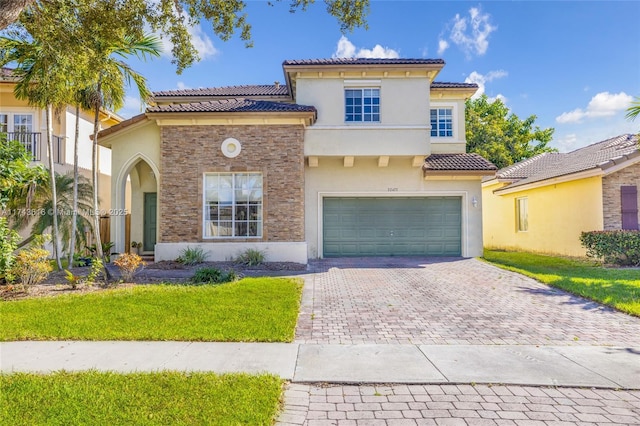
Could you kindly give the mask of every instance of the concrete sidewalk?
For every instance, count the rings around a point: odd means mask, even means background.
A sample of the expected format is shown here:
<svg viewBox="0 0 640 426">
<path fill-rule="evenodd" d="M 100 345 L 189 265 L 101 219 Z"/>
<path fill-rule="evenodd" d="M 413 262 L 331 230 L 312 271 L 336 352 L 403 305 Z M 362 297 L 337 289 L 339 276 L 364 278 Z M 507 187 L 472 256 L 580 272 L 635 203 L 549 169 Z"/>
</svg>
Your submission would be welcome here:
<svg viewBox="0 0 640 426">
<path fill-rule="evenodd" d="M 353 345 L 258 343 L 161 342 L 21 341 L 0 343 L 0 371 L 4 373 L 17 372 L 48 372 L 60 370 L 73 371 L 96 369 L 122 372 L 167 370 L 228 372 L 271 373 L 294 382 L 305 383 L 321 382 L 332 383 L 393 383 L 416 384 L 478 383 L 640 389 L 640 347 L 566 346 L 498 345 L 491 346 L 469 345 Z"/>
</svg>

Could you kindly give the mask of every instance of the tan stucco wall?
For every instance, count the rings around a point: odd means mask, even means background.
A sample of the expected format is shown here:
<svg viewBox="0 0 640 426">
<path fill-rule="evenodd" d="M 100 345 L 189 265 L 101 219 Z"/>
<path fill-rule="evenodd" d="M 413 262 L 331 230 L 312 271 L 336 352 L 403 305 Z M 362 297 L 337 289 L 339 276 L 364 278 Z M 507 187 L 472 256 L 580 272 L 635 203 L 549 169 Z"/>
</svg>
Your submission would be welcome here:
<svg viewBox="0 0 640 426">
<path fill-rule="evenodd" d="M 503 195 L 497 195 L 492 192 L 502 186 L 502 184 L 487 185 L 483 188 L 484 218 L 484 247 L 501 249 L 576 256 L 585 256 L 585 249 L 580 245 L 579 236 L 582 231 L 603 230 L 601 177 L 597 176 L 578 180 L 554 184 Z M 528 220 L 529 228 L 527 232 L 518 232 L 516 228 L 516 198 L 528 197 Z"/>
<path fill-rule="evenodd" d="M 622 225 L 621 202 L 621 186 L 636 186 L 638 189 L 638 206 L 640 206 L 640 159 L 637 163 L 611 174 L 603 177 L 602 182 L 603 204 L 604 230 L 614 230 L 621 229 Z M 640 222 L 640 211 L 639 213 L 639 224 Z"/>
<path fill-rule="evenodd" d="M 134 217 L 143 215 L 141 199 L 144 188 L 149 188 L 152 183 L 148 172 L 146 178 L 141 181 L 134 178 L 127 180 L 130 173 L 136 176 L 137 172 L 136 166 L 142 162 L 149 166 L 157 177 L 160 173 L 160 129 L 154 122 L 148 121 L 117 133 L 105 140 L 112 146 L 111 167 L 112 180 L 111 193 L 111 207 L 116 213 L 125 210 L 130 211 L 132 219 L 131 236 L 131 241 L 141 241 L 142 228 L 132 226 L 135 222 Z M 112 215 L 111 226 L 111 240 L 116 243 L 115 251 L 121 253 L 125 251 L 124 243 L 125 219 L 123 215 Z M 130 198 L 131 204 L 126 203 Z"/>
<path fill-rule="evenodd" d="M 430 104 L 429 81 L 426 77 L 420 78 L 364 78 L 359 79 L 339 78 L 297 78 L 296 83 L 296 103 L 315 106 L 318 111 L 318 118 L 315 124 L 307 128 L 305 138 L 305 156 L 376 155 L 426 155 L 432 152 L 443 153 L 465 153 L 464 114 L 464 99 L 438 98 L 433 106 L 453 107 L 455 119 L 454 138 L 430 138 Z M 380 123 L 345 123 L 345 108 L 344 89 L 344 88 L 380 87 Z"/>
<path fill-rule="evenodd" d="M 481 203 L 475 208 L 470 204 L 474 195 L 478 201 L 481 197 L 480 180 L 424 180 L 421 167 L 411 167 L 411 157 L 391 157 L 388 167 L 378 167 L 376 157 L 355 158 L 354 167 L 344 167 L 342 158 L 325 158 L 320 158 L 318 167 L 306 167 L 305 172 L 306 236 L 308 244 L 308 258 L 317 258 L 322 256 L 322 231 L 321 227 L 322 207 L 322 196 L 435 196 L 462 196 L 462 219 L 463 223 L 462 236 L 462 255 L 466 257 L 482 256 L 482 222 Z"/>
</svg>

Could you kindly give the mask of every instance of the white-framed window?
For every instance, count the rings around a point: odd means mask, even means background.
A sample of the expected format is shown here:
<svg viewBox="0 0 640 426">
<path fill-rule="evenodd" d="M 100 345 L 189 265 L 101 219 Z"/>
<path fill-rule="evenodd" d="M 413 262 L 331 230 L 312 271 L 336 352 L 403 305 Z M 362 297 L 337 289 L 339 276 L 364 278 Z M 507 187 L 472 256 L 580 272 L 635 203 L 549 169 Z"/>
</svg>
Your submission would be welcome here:
<svg viewBox="0 0 640 426">
<path fill-rule="evenodd" d="M 516 198 L 516 228 L 518 232 L 528 232 L 528 197 Z"/>
<path fill-rule="evenodd" d="M 262 238 L 263 216 L 263 181 L 261 173 L 205 173 L 204 178 L 204 227 L 203 238 Z"/>
<path fill-rule="evenodd" d="M 6 114 L 0 114 L 0 132 L 4 133 L 8 132 L 8 115 Z"/>
<path fill-rule="evenodd" d="M 29 114 L 14 114 L 13 119 L 14 117 L 13 123 L 14 121 L 13 131 L 21 133 L 33 133 L 33 115 Z"/>
<path fill-rule="evenodd" d="M 345 88 L 345 122 L 380 122 L 380 88 Z"/>
<path fill-rule="evenodd" d="M 453 137 L 453 117 L 454 111 L 452 107 L 442 106 L 444 107 L 432 108 L 430 110 L 431 137 Z"/>
</svg>

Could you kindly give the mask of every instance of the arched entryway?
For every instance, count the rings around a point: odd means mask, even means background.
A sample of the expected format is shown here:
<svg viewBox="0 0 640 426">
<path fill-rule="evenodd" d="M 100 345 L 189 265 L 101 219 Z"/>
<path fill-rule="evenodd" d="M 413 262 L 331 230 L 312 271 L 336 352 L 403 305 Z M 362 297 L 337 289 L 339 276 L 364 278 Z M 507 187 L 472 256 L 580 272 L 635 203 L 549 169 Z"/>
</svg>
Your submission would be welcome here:
<svg viewBox="0 0 640 426">
<path fill-rule="evenodd" d="M 124 163 L 117 176 L 114 189 L 114 200 L 111 218 L 112 222 L 111 237 L 115 244 L 115 252 L 123 253 L 129 250 L 133 242 L 140 243 L 141 247 L 137 250 L 142 254 L 153 255 L 158 233 L 157 225 L 158 221 L 157 196 L 158 191 L 159 171 L 157 165 L 148 157 L 144 154 L 139 152 Z M 130 223 L 127 227 L 126 213 L 130 213 Z M 130 205 L 130 210 L 125 207 Z"/>
</svg>

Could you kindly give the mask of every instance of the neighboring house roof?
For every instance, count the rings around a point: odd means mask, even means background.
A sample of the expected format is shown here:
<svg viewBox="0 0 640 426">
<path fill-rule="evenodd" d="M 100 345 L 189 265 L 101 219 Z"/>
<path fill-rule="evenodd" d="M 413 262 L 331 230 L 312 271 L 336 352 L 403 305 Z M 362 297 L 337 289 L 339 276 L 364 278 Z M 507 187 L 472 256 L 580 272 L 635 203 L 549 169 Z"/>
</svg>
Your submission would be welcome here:
<svg viewBox="0 0 640 426">
<path fill-rule="evenodd" d="M 163 97 L 251 97 L 274 96 L 288 96 L 289 93 L 287 85 L 274 84 L 272 85 L 246 85 L 208 88 L 188 89 L 174 90 L 153 92 L 153 97 L 158 100 L 162 100 Z"/>
<path fill-rule="evenodd" d="M 4 67 L 3 66 L 0 70 L 0 78 L 5 79 L 9 79 L 14 77 L 13 69 Z"/>
<path fill-rule="evenodd" d="M 435 81 L 431 83 L 431 88 L 435 88 L 444 89 L 451 88 L 476 89 L 480 86 L 474 83 L 468 83 L 446 82 L 439 82 Z"/>
<path fill-rule="evenodd" d="M 315 107 L 295 104 L 243 98 L 235 98 L 233 99 L 225 99 L 201 102 L 162 105 L 152 106 L 147 108 L 147 113 L 205 112 L 262 112 L 266 113 L 271 112 L 316 112 Z"/>
<path fill-rule="evenodd" d="M 599 169 L 604 170 L 629 159 L 640 156 L 640 150 L 638 146 L 638 135 L 624 134 L 566 153 L 545 153 L 517 163 L 497 171 L 495 178 L 501 180 L 512 181 L 512 183 L 494 192 L 498 192 L 520 186 L 589 170 Z"/>
<path fill-rule="evenodd" d="M 479 172 L 493 172 L 497 170 L 496 166 L 478 154 L 472 153 L 460 153 L 456 154 L 432 154 L 426 157 L 423 169 L 426 172 L 468 171 Z"/>
<path fill-rule="evenodd" d="M 439 65 L 443 65 L 446 63 L 441 59 L 422 59 L 400 58 L 327 58 L 325 59 L 314 59 L 292 60 L 286 60 L 283 62 L 283 66 L 336 65 Z"/>
</svg>

